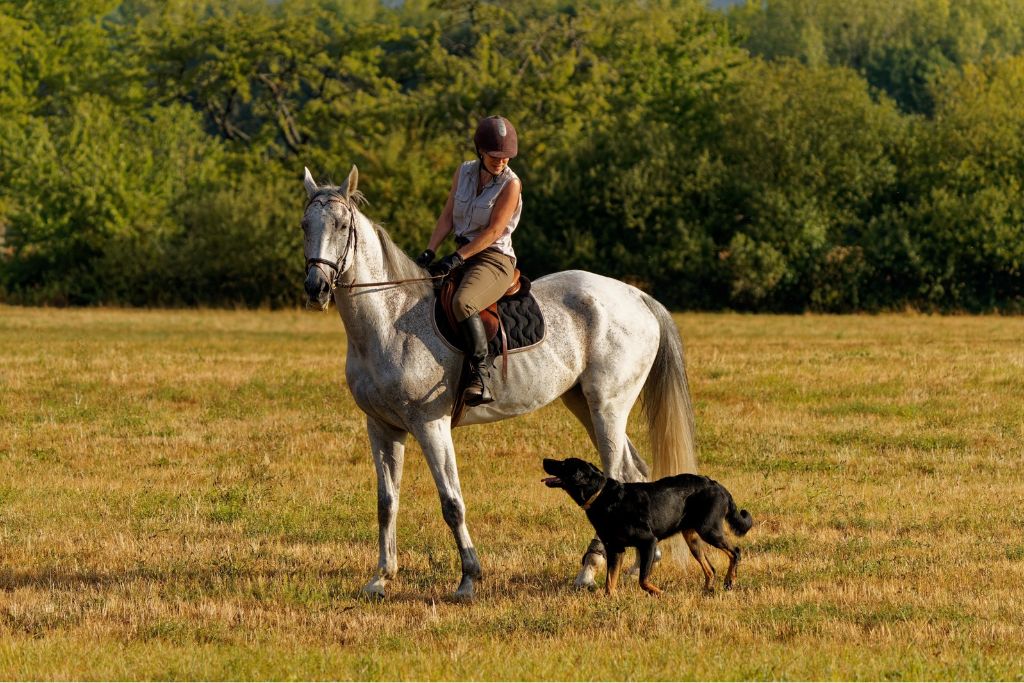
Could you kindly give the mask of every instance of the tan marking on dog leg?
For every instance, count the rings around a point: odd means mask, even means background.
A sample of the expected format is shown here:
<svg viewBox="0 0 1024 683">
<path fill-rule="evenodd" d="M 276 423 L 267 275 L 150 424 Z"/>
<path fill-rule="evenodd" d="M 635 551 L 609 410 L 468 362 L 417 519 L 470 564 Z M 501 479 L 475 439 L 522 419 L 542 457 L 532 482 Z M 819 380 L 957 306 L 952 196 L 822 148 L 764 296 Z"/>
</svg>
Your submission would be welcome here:
<svg viewBox="0 0 1024 683">
<path fill-rule="evenodd" d="M 697 561 L 705 576 L 704 590 L 709 591 L 713 589 L 715 573 L 713 568 L 705 557 L 699 538 L 695 530 L 684 530 L 683 535 L 689 549 L 695 560 Z"/>
<path fill-rule="evenodd" d="M 738 557 L 736 553 L 730 550 L 724 550 L 729 557 L 730 562 L 727 570 L 724 587 L 728 590 L 732 588 L 736 580 L 738 565 Z"/>
<path fill-rule="evenodd" d="M 614 595 L 617 589 L 617 582 L 622 565 L 623 553 L 608 554 L 608 571 L 606 581 L 606 592 L 609 596 Z"/>
<path fill-rule="evenodd" d="M 663 591 L 655 586 L 649 582 L 641 582 L 640 585 L 642 589 L 643 589 L 651 595 L 656 597 L 661 595 Z"/>
</svg>

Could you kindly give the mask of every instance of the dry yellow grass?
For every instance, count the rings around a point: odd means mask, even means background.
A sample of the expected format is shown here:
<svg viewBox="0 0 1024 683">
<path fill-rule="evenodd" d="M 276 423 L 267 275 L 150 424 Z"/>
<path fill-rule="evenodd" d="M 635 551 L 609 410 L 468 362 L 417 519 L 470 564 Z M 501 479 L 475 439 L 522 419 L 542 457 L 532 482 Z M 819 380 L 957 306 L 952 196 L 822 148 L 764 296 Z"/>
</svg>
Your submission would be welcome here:
<svg viewBox="0 0 1024 683">
<path fill-rule="evenodd" d="M 61 679 L 322 679 L 1009 679 L 1024 675 L 1024 648 L 1019 633 L 1024 587 L 1022 441 L 1024 422 L 1024 319 L 995 317 L 678 315 L 687 346 L 703 472 L 720 479 L 755 517 L 736 591 L 704 597 L 696 565 L 657 567 L 655 577 L 665 597 L 651 600 L 630 581 L 616 599 L 571 591 L 570 583 L 591 530 L 567 496 L 539 484 L 543 455 L 594 457 L 583 432 L 559 405 L 511 422 L 456 431 L 469 523 L 486 573 L 477 602 L 466 606 L 446 602 L 458 579 L 458 559 L 418 447 L 410 444 L 399 521 L 400 577 L 388 602 L 370 605 L 354 597 L 376 566 L 375 485 L 362 421 L 341 381 L 345 337 L 336 316 L 296 313 L 0 309 L 0 678 Z"/>
</svg>

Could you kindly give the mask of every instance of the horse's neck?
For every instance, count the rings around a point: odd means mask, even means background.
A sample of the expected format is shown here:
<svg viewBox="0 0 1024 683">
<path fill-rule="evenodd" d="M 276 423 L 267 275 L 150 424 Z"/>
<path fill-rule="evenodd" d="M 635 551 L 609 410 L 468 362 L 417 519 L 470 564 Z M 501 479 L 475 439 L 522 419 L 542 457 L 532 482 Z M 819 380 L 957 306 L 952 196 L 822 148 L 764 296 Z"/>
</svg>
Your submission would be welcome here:
<svg viewBox="0 0 1024 683">
<path fill-rule="evenodd" d="M 379 287 L 365 287 L 347 288 L 340 285 L 336 291 L 335 300 L 351 344 L 368 351 L 377 350 L 392 343 L 396 330 L 395 323 L 398 318 L 423 299 L 423 295 L 418 288 L 411 288 L 398 285 L 383 285 Z M 384 256 L 384 247 L 373 226 L 368 219 L 360 215 L 357 221 L 357 240 L 352 256 L 353 262 L 340 284 L 357 284 L 387 282 L 399 279 L 397 275 L 388 270 Z"/>
</svg>

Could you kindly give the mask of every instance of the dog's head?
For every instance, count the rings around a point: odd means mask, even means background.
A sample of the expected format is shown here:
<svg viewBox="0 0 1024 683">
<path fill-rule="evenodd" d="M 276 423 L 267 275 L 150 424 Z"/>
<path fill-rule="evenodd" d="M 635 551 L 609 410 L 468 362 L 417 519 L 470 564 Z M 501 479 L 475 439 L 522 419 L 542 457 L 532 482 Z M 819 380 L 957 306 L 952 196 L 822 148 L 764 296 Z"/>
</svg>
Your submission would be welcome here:
<svg viewBox="0 0 1024 683">
<path fill-rule="evenodd" d="M 543 459 L 543 470 L 551 476 L 543 479 L 545 485 L 552 488 L 562 488 L 570 495 L 577 504 L 582 505 L 597 491 L 604 485 L 605 477 L 601 470 L 590 463 L 577 458 L 569 458 L 565 460 Z"/>
</svg>

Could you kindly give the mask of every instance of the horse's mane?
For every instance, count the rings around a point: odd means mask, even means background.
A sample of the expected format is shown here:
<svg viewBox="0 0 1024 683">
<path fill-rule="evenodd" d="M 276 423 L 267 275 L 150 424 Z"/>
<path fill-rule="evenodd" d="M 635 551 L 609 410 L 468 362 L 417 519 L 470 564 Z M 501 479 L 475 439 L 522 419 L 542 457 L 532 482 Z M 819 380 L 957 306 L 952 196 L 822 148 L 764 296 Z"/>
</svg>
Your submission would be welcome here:
<svg viewBox="0 0 1024 683">
<path fill-rule="evenodd" d="M 347 203 L 360 215 L 368 221 L 373 228 L 380 243 L 385 267 L 395 280 L 415 279 L 428 277 L 429 273 L 418 265 L 411 259 L 397 246 L 383 227 L 358 210 L 359 206 L 364 206 L 368 203 L 364 195 L 357 190 L 353 192 L 346 198 L 340 187 L 334 186 L 321 187 L 315 196 L 328 195 L 333 198 L 337 198 Z M 424 293 L 430 290 L 430 282 L 422 283 L 410 283 L 404 286 L 414 291 L 421 287 Z"/>
<path fill-rule="evenodd" d="M 429 273 L 418 265 L 411 259 L 395 244 L 382 226 L 370 221 L 379 239 L 386 267 L 391 274 L 397 279 L 415 279 L 428 277 Z M 412 283 L 404 286 L 412 288 L 421 288 L 426 293 L 430 288 L 430 282 Z"/>
</svg>

